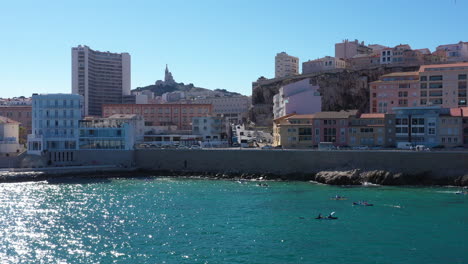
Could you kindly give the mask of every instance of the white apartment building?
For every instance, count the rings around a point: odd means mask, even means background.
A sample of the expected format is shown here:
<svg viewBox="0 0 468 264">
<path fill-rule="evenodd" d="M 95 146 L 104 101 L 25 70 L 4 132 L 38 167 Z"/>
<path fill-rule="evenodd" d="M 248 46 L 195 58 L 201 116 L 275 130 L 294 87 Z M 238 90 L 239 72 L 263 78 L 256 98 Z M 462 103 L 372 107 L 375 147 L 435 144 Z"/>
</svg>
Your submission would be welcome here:
<svg viewBox="0 0 468 264">
<path fill-rule="evenodd" d="M 346 68 L 346 64 L 345 60 L 342 59 L 329 56 L 328 56 L 314 60 L 310 60 L 306 62 L 303 62 L 302 67 L 302 74 L 306 74 L 325 71 L 339 69 L 344 69 Z"/>
<path fill-rule="evenodd" d="M 251 105 L 251 98 L 247 96 L 235 96 L 231 97 L 227 96 L 221 97 L 195 98 L 194 102 L 198 104 L 212 104 L 212 114 L 218 117 L 224 117 L 224 119 L 231 123 L 238 123 L 247 118 L 248 111 Z"/>
<path fill-rule="evenodd" d="M 93 50 L 87 46 L 80 45 L 72 48 L 72 93 L 82 95 L 84 99 L 83 103 L 85 115 L 102 116 L 102 104 L 122 103 L 122 96 L 126 96 L 130 95 L 131 81 L 131 59 L 129 53 L 120 53 L 102 52 Z"/>
<path fill-rule="evenodd" d="M 28 135 L 28 154 L 34 154 L 39 155 L 45 151 L 66 151 L 78 149 L 78 122 L 82 117 L 82 108 L 83 96 L 75 94 L 33 94 L 32 99 L 32 134 Z"/>
<path fill-rule="evenodd" d="M 225 134 L 225 124 L 222 118 L 218 117 L 192 117 L 192 135 L 200 135 L 204 141 L 218 141 L 222 139 L 222 135 Z"/>
<path fill-rule="evenodd" d="M 447 60 L 447 61 L 452 62 L 461 62 L 468 61 L 468 42 L 464 42 L 460 41 L 460 42 L 455 44 L 451 44 L 441 45 L 436 48 L 436 51 L 442 51 L 446 52 Z"/>
<path fill-rule="evenodd" d="M 299 73 L 299 58 L 297 57 L 291 56 L 289 55 L 285 52 L 280 52 L 282 53 L 277 53 L 275 57 L 275 78 L 280 78 L 289 76 L 298 75 Z"/>
</svg>

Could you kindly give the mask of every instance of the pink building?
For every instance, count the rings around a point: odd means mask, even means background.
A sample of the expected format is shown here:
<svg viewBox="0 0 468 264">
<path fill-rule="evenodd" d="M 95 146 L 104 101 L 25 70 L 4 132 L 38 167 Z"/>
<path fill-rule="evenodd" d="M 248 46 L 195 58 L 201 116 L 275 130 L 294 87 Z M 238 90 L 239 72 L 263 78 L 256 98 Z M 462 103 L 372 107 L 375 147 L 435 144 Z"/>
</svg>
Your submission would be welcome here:
<svg viewBox="0 0 468 264">
<path fill-rule="evenodd" d="M 274 106 L 273 107 L 274 118 L 276 119 L 283 116 L 294 113 L 299 114 L 313 114 L 321 111 L 321 96 L 319 90 L 319 86 L 311 84 L 311 78 L 306 78 L 306 79 L 289 84 L 281 87 L 278 94 L 274 96 L 273 101 Z"/>
<path fill-rule="evenodd" d="M 321 112 L 314 114 L 313 119 L 313 131 L 312 131 L 315 145 L 321 142 L 331 142 L 337 146 L 341 146 L 348 145 L 348 133 L 349 123 L 350 117 L 354 117 L 358 114 L 358 110 L 349 110 L 345 111 L 344 110 L 337 112 Z"/>
<path fill-rule="evenodd" d="M 382 75 L 378 81 L 372 82 L 370 84 L 370 113 L 393 113 L 393 107 L 410 107 L 419 106 L 420 95 L 419 94 L 419 72 L 398 72 Z"/>
</svg>

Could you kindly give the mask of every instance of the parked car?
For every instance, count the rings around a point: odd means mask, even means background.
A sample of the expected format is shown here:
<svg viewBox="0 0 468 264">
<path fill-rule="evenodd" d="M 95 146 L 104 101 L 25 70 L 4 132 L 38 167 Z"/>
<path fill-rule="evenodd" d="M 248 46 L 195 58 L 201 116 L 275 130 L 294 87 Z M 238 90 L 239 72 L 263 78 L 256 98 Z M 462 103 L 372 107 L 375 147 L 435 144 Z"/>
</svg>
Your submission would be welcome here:
<svg viewBox="0 0 468 264">
<path fill-rule="evenodd" d="M 232 146 L 233 147 L 239 147 L 241 146 L 237 143 L 233 143 Z"/>
<path fill-rule="evenodd" d="M 357 146 L 352 149 L 359 150 L 369 150 L 369 147 L 367 146 Z"/>
<path fill-rule="evenodd" d="M 192 149 L 200 149 L 202 148 L 198 145 L 193 145 L 189 148 Z"/>
<path fill-rule="evenodd" d="M 274 148 L 270 145 L 266 145 L 260 148 L 263 150 L 269 150 Z"/>
</svg>

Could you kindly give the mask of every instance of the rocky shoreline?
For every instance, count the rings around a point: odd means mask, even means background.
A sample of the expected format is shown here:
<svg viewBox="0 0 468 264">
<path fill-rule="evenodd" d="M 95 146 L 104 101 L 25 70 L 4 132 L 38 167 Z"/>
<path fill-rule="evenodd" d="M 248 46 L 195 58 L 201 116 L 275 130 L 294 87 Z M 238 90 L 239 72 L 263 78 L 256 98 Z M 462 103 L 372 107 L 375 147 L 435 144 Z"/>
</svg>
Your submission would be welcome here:
<svg viewBox="0 0 468 264">
<path fill-rule="evenodd" d="M 52 183 L 79 181 L 81 179 L 87 179 L 128 178 L 151 177 L 186 177 L 215 179 L 226 180 L 266 180 L 289 181 L 311 181 L 331 185 L 359 185 L 372 184 L 396 186 L 410 185 L 415 186 L 449 185 L 454 186 L 468 186 L 468 173 L 458 172 L 456 176 L 438 177 L 432 172 L 428 172 L 416 174 L 411 174 L 381 170 L 366 170 L 354 169 L 332 170 L 321 171 L 314 173 L 297 173 L 287 174 L 259 173 L 219 172 L 170 171 L 162 170 L 145 170 L 136 169 L 124 170 L 81 172 L 77 171 L 73 172 L 56 173 L 34 172 L 9 172 L 0 174 L 0 183 L 14 182 L 43 181 L 47 180 Z"/>
</svg>

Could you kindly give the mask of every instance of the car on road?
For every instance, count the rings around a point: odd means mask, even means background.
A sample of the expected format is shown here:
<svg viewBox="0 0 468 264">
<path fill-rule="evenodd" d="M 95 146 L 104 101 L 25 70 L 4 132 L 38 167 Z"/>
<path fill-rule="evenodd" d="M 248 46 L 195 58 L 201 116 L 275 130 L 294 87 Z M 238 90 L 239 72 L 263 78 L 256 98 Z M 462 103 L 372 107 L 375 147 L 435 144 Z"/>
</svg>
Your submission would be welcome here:
<svg viewBox="0 0 468 264">
<path fill-rule="evenodd" d="M 270 150 L 274 148 L 270 145 L 266 145 L 260 148 L 263 150 Z"/>
<path fill-rule="evenodd" d="M 193 145 L 189 148 L 192 149 L 203 149 L 198 145 Z"/>
</svg>

